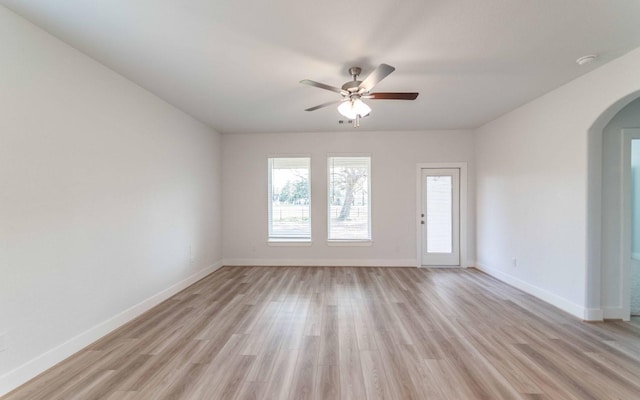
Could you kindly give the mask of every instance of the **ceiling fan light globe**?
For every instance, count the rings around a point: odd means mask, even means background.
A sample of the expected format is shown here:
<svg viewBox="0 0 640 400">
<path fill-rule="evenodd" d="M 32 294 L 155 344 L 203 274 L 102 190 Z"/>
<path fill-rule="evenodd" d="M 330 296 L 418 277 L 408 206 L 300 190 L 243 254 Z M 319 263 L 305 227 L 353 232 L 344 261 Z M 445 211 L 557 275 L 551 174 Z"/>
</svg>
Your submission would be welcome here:
<svg viewBox="0 0 640 400">
<path fill-rule="evenodd" d="M 362 117 L 366 116 L 371 112 L 371 108 L 365 103 L 361 100 L 360 99 L 356 99 L 353 103 L 353 108 L 354 112 Z"/>
<path fill-rule="evenodd" d="M 346 101 L 342 103 L 338 106 L 338 112 L 344 116 L 349 119 L 356 119 L 357 116 L 364 117 L 368 115 L 371 111 L 371 108 L 367 105 L 360 99 L 350 101 Z"/>
<path fill-rule="evenodd" d="M 337 109 L 340 114 L 349 119 L 353 119 L 355 118 L 355 114 L 353 110 L 352 105 L 350 101 L 345 101 L 340 104 Z"/>
</svg>

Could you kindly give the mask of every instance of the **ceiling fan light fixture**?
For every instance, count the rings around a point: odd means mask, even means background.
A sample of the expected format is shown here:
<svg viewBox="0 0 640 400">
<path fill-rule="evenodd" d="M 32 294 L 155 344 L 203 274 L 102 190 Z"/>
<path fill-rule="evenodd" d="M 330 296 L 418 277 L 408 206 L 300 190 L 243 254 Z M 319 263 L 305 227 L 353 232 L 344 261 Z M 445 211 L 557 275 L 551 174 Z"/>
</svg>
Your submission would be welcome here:
<svg viewBox="0 0 640 400">
<path fill-rule="evenodd" d="M 300 83 L 338 93 L 342 96 L 339 100 L 331 101 L 312 107 L 305 109 L 305 111 L 314 111 L 325 107 L 332 106 L 339 103 L 337 110 L 340 114 L 350 120 L 354 122 L 354 127 L 358 127 L 360 119 L 369 115 L 371 111 L 370 107 L 362 101 L 362 98 L 374 100 L 415 100 L 419 93 L 415 92 L 408 93 L 400 92 L 379 92 L 371 93 L 372 89 L 383 79 L 396 69 L 388 64 L 381 64 L 362 81 L 357 78 L 361 72 L 360 67 L 353 67 L 349 69 L 349 74 L 352 76 L 353 80 L 347 82 L 340 88 L 307 79 L 301 80 Z"/>
<path fill-rule="evenodd" d="M 357 116 L 361 117 L 365 117 L 371 112 L 371 108 L 365 103 L 361 99 L 357 98 L 349 101 L 345 101 L 341 103 L 338 107 L 338 112 L 347 118 L 354 120 Z"/>
</svg>

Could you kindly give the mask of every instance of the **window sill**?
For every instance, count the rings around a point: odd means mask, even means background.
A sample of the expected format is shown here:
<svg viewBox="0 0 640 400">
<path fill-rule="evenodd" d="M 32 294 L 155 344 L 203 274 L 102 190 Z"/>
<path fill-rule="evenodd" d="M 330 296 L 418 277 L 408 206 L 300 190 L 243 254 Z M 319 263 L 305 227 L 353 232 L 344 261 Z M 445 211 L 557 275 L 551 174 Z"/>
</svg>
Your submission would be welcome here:
<svg viewBox="0 0 640 400">
<path fill-rule="evenodd" d="M 266 243 L 270 246 L 280 247 L 293 246 L 311 246 L 312 244 L 311 239 L 271 239 Z"/>
<path fill-rule="evenodd" d="M 367 247 L 372 246 L 373 241 L 371 240 L 327 240 L 327 245 L 330 246 L 354 247 Z"/>
</svg>

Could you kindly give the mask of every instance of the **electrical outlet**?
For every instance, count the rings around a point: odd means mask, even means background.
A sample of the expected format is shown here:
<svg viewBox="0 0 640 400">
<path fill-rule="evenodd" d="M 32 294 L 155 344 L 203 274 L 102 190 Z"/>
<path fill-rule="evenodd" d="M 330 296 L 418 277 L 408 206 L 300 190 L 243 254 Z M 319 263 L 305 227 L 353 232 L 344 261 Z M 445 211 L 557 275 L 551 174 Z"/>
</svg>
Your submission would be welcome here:
<svg viewBox="0 0 640 400">
<path fill-rule="evenodd" d="M 5 332 L 1 332 L 0 335 L 0 352 L 8 350 L 7 349 L 7 333 Z"/>
<path fill-rule="evenodd" d="M 512 265 L 513 267 L 517 267 L 517 259 L 518 258 L 514 257 L 512 259 Z"/>
</svg>

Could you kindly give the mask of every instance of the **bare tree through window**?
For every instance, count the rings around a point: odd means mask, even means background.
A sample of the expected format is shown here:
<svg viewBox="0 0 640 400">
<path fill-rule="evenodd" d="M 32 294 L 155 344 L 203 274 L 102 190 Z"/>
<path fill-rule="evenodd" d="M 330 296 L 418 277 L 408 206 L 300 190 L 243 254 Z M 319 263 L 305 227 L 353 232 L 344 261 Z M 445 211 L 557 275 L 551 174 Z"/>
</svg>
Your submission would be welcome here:
<svg viewBox="0 0 640 400">
<path fill-rule="evenodd" d="M 370 230 L 370 198 L 369 194 L 370 170 L 370 157 L 328 157 L 329 169 L 329 240 L 367 240 L 371 239 Z"/>
</svg>

